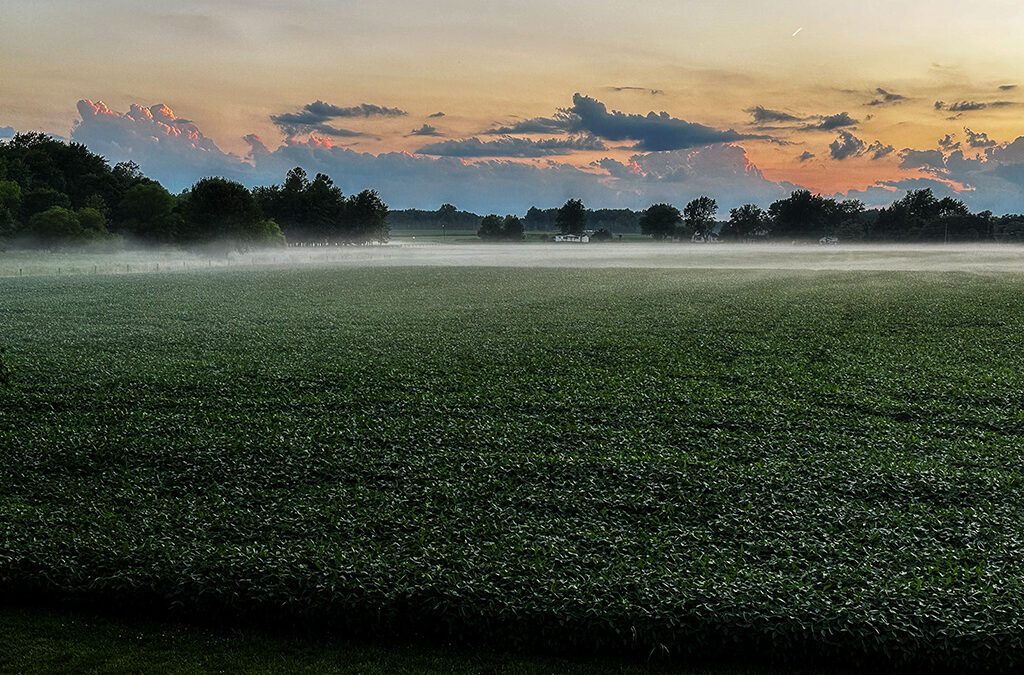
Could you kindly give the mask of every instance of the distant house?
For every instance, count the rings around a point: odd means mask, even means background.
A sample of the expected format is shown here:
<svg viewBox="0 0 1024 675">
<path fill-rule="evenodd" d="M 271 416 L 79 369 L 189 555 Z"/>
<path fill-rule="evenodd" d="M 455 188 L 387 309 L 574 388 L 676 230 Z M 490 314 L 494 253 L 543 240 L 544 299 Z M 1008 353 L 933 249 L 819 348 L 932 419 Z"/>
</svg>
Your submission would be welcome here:
<svg viewBox="0 0 1024 675">
<path fill-rule="evenodd" d="M 582 236 L 571 234 L 561 234 L 555 236 L 554 241 L 558 243 L 583 243 L 585 244 L 590 242 L 590 237 L 586 235 Z"/>
</svg>

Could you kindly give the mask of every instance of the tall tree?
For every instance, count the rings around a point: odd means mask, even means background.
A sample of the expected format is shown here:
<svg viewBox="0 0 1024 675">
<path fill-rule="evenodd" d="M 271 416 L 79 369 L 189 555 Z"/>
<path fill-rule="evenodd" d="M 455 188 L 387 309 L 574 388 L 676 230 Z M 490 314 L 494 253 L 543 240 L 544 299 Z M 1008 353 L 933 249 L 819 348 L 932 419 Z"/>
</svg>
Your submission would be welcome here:
<svg viewBox="0 0 1024 675">
<path fill-rule="evenodd" d="M 683 218 L 681 213 L 676 207 L 663 203 L 653 205 L 644 211 L 640 219 L 641 233 L 652 237 L 657 240 L 663 240 L 675 237 Z"/>
<path fill-rule="evenodd" d="M 709 241 L 713 238 L 718 206 L 716 200 L 706 196 L 701 196 L 688 203 L 683 212 L 684 226 L 689 233 L 705 241 Z"/>
<path fill-rule="evenodd" d="M 740 241 L 756 237 L 763 237 L 767 235 L 768 225 L 768 217 L 766 212 L 757 205 L 747 204 L 730 210 L 730 219 L 723 227 L 720 233 L 720 238 L 736 241 Z"/>
<path fill-rule="evenodd" d="M 567 234 L 582 235 L 586 229 L 587 223 L 587 211 L 582 201 L 577 199 L 571 199 L 564 204 L 558 211 L 556 219 L 556 226 L 562 234 Z"/>
</svg>

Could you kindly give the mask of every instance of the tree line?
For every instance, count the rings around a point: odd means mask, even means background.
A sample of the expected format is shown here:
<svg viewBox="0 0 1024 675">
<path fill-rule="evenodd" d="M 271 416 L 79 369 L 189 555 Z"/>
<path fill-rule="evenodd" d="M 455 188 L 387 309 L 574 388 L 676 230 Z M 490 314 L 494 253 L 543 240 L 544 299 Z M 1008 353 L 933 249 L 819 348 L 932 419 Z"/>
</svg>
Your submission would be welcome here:
<svg viewBox="0 0 1024 675">
<path fill-rule="evenodd" d="M 185 247 L 245 250 L 252 247 L 282 245 L 286 242 L 302 244 L 357 244 L 388 240 L 387 207 L 376 192 L 368 190 L 346 198 L 330 178 L 320 173 L 310 181 L 302 169 L 293 169 L 282 184 L 250 190 L 238 182 L 218 177 L 203 178 L 178 195 L 172 194 L 158 182 L 145 176 L 136 164 L 128 161 L 111 166 L 104 158 L 89 151 L 84 145 L 60 141 L 44 134 L 27 133 L 0 144 L 0 245 L 34 248 L 55 248 L 72 245 L 109 243 L 124 240 L 147 244 L 171 244 Z"/>
<path fill-rule="evenodd" d="M 869 210 L 858 200 L 840 200 L 799 190 L 765 208 L 749 203 L 730 210 L 727 219 L 720 219 L 717 201 L 704 195 L 691 201 L 681 210 L 670 204 L 660 203 L 635 213 L 638 233 L 663 241 L 817 241 L 824 238 L 839 241 L 875 242 L 947 242 L 1024 241 L 1024 215 L 995 216 L 989 211 L 973 213 L 963 201 L 950 197 L 938 198 L 930 188 L 911 191 L 888 207 Z M 529 230 L 530 218 L 543 217 L 546 230 L 579 235 L 589 232 L 593 240 L 612 239 L 611 231 L 603 218 L 594 223 L 596 211 L 588 210 L 581 201 L 573 199 L 549 213 L 532 207 L 522 224 Z M 499 222 L 513 222 L 496 216 L 486 216 L 478 234 L 483 239 L 522 240 L 522 226 L 506 229 L 497 226 Z"/>
</svg>

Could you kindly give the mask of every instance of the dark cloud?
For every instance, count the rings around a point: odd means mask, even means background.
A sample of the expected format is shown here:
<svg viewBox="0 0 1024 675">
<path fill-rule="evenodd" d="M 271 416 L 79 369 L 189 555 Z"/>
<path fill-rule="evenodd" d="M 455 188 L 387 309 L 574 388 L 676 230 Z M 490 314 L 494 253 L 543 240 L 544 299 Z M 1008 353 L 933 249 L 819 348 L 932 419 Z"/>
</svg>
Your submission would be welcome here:
<svg viewBox="0 0 1024 675">
<path fill-rule="evenodd" d="M 984 110 L 991 108 L 1003 108 L 1017 105 L 1017 103 L 1010 101 L 981 102 L 970 100 L 966 100 L 947 104 L 943 101 L 936 101 L 933 107 L 937 110 L 945 110 L 956 113 L 974 112 Z"/>
<path fill-rule="evenodd" d="M 400 117 L 408 114 L 399 108 L 390 108 L 366 103 L 355 106 L 342 107 L 319 100 L 305 106 L 298 112 L 284 113 L 271 116 L 271 121 L 280 128 L 283 133 L 290 137 L 313 133 L 334 137 L 357 137 L 365 134 L 335 126 L 329 122 L 338 119 L 369 118 L 374 117 Z"/>
<path fill-rule="evenodd" d="M 815 154 L 809 151 L 805 151 L 800 155 L 796 158 L 798 162 L 805 163 L 817 157 Z"/>
<path fill-rule="evenodd" d="M 844 128 L 853 127 L 860 123 L 845 112 L 832 115 L 822 116 L 815 117 L 820 121 L 815 123 L 806 125 L 803 129 L 809 131 L 833 131 Z"/>
<path fill-rule="evenodd" d="M 408 136 L 414 136 L 442 137 L 445 135 L 435 127 L 425 123 L 420 128 L 412 130 Z"/>
<path fill-rule="evenodd" d="M 600 140 L 590 136 L 581 135 L 562 139 L 533 140 L 511 137 L 505 137 L 492 141 L 483 141 L 478 138 L 472 138 L 434 143 L 416 150 L 417 154 L 434 156 L 475 158 L 480 157 L 503 157 L 530 158 L 569 154 L 580 151 L 598 151 L 607 149 Z"/>
<path fill-rule="evenodd" d="M 859 156 L 864 153 L 867 147 L 866 143 L 850 132 L 845 130 L 839 132 L 839 136 L 829 146 L 831 157 L 838 161 L 842 161 Z"/>
<path fill-rule="evenodd" d="M 961 147 L 959 142 L 955 140 L 955 136 L 951 134 L 948 134 L 938 141 L 938 145 L 941 150 L 949 152 L 957 150 Z"/>
<path fill-rule="evenodd" d="M 783 111 L 769 109 L 763 106 L 757 105 L 744 111 L 748 113 L 752 116 L 754 124 L 761 126 L 770 124 L 801 122 L 807 118 L 797 116 Z"/>
<path fill-rule="evenodd" d="M 945 164 L 945 157 L 942 151 L 936 150 L 926 150 L 904 149 L 900 154 L 901 160 L 900 167 L 906 169 L 921 169 L 941 167 Z"/>
<path fill-rule="evenodd" d="M 894 105 L 899 104 L 908 100 L 907 97 L 897 93 L 892 92 L 882 88 L 878 88 L 874 91 L 877 97 L 865 105 L 870 106 L 875 106 Z"/>
<path fill-rule="evenodd" d="M 569 130 L 570 125 L 568 118 L 545 118 L 541 117 L 515 122 L 509 125 L 497 127 L 484 131 L 483 135 L 496 135 L 503 136 L 508 135 L 531 134 L 563 134 Z"/>
<path fill-rule="evenodd" d="M 967 143 L 970 148 L 977 149 L 983 149 L 995 147 L 997 143 L 989 138 L 986 133 L 977 133 L 968 128 L 965 128 L 965 133 L 967 137 Z"/>
<path fill-rule="evenodd" d="M 427 117 L 431 119 L 441 118 L 446 116 L 446 113 L 440 111 L 432 114 Z"/>
<path fill-rule="evenodd" d="M 1000 91 L 1012 91 L 1017 89 L 1019 85 L 1013 84 L 1008 84 L 1004 85 L 1001 85 L 999 88 Z"/>
<path fill-rule="evenodd" d="M 894 146 L 884 144 L 879 141 L 875 141 L 866 148 L 865 153 L 871 160 L 876 161 L 884 158 L 894 153 L 895 149 Z"/>
<path fill-rule="evenodd" d="M 672 117 L 667 113 L 629 114 L 617 111 L 609 111 L 605 104 L 595 99 L 577 93 L 573 99 L 573 106 L 565 111 L 569 124 L 569 132 L 585 133 L 610 141 L 635 141 L 635 149 L 643 151 L 667 151 L 698 147 L 758 137 L 742 134 L 733 130 L 721 130 Z"/>
<path fill-rule="evenodd" d="M 664 90 L 633 86 L 611 86 L 604 88 L 607 90 L 617 92 L 632 92 L 648 94 L 652 96 L 657 96 L 665 94 Z"/>
</svg>

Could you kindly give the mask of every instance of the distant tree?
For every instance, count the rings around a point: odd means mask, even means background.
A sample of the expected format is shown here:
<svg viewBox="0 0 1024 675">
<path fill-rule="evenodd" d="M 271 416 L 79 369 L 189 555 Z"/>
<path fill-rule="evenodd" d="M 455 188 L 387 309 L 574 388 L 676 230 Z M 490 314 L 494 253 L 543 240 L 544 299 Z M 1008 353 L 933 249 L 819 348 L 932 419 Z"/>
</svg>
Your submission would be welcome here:
<svg viewBox="0 0 1024 675">
<path fill-rule="evenodd" d="M 222 178 L 205 178 L 196 183 L 183 197 L 183 240 L 194 245 L 215 245 L 219 248 L 233 248 L 242 252 L 254 246 L 278 245 L 285 241 L 278 226 L 264 217 L 253 196 L 242 184 Z"/>
<path fill-rule="evenodd" d="M 720 233 L 720 238 L 736 241 L 740 241 L 756 237 L 765 237 L 768 229 L 768 215 L 764 210 L 754 204 L 747 204 L 731 210 L 729 220 L 723 227 Z"/>
<path fill-rule="evenodd" d="M 482 219 L 478 234 L 481 239 L 488 241 L 521 241 L 524 236 L 523 221 L 516 216 L 510 215 L 503 218 L 493 214 Z"/>
<path fill-rule="evenodd" d="M 386 243 L 389 239 L 390 232 L 387 222 L 389 209 L 376 191 L 366 190 L 349 198 L 347 205 L 347 217 L 349 222 L 348 239 L 356 243 L 367 243 L 375 241 Z"/>
<path fill-rule="evenodd" d="M 103 212 L 95 208 L 86 207 L 80 209 L 76 212 L 81 230 L 81 237 L 84 239 L 100 239 L 108 236 L 107 219 Z"/>
<path fill-rule="evenodd" d="M 549 230 L 553 222 L 550 211 L 544 211 L 535 207 L 531 207 L 528 211 L 525 218 L 525 225 L 528 230 L 536 231 Z"/>
<path fill-rule="evenodd" d="M 483 218 L 477 235 L 483 240 L 494 241 L 501 239 L 503 225 L 503 221 L 501 217 L 497 215 L 492 214 Z"/>
<path fill-rule="evenodd" d="M 128 190 L 115 210 L 115 231 L 126 233 L 145 241 L 167 243 L 175 240 L 178 235 L 179 219 L 176 209 L 177 199 L 158 183 L 152 182 L 138 182 Z"/>
<path fill-rule="evenodd" d="M 770 206 L 768 211 L 771 219 L 771 229 L 773 237 L 800 239 L 818 239 L 826 234 L 829 220 L 829 200 L 806 190 L 800 190 L 792 193 L 788 198 L 777 201 Z"/>
<path fill-rule="evenodd" d="M 654 204 L 641 214 L 640 223 L 641 233 L 652 237 L 657 240 L 673 239 L 684 217 L 677 208 L 668 204 Z"/>
<path fill-rule="evenodd" d="M 562 234 L 567 234 L 582 235 L 586 229 L 588 217 L 586 209 L 582 201 L 577 199 L 573 199 L 566 202 L 558 211 L 556 219 L 556 226 Z"/>
<path fill-rule="evenodd" d="M 872 239 L 880 240 L 901 241 L 929 240 L 933 241 L 981 239 L 991 237 L 991 218 L 987 216 L 973 216 L 964 202 L 950 197 L 937 199 L 931 189 L 910 190 L 905 196 L 880 212 L 870 234 Z"/>
<path fill-rule="evenodd" d="M 612 232 L 606 228 L 602 228 L 595 231 L 591 237 L 591 241 L 596 242 L 605 242 L 610 241 L 614 238 Z"/>
<path fill-rule="evenodd" d="M 454 224 L 458 215 L 458 210 L 453 204 L 445 203 L 437 211 L 438 222 L 442 223 L 447 228 Z"/>
<path fill-rule="evenodd" d="M 524 225 L 522 220 L 518 217 L 514 215 L 508 215 L 503 219 L 502 230 L 502 239 L 509 241 L 521 241 L 524 237 Z"/>
<path fill-rule="evenodd" d="M 23 193 L 22 204 L 22 212 L 25 218 L 29 219 L 34 215 L 48 210 L 54 207 L 60 207 L 66 209 L 72 209 L 72 202 L 68 195 L 51 187 L 44 186 L 40 187 L 34 187 Z"/>
<path fill-rule="evenodd" d="M 705 241 L 709 241 L 714 237 L 715 219 L 718 208 L 716 200 L 706 196 L 702 196 L 688 203 L 683 212 L 683 220 L 686 233 L 694 235 Z"/>
<path fill-rule="evenodd" d="M 59 206 L 55 206 L 31 216 L 26 234 L 31 238 L 44 245 L 52 248 L 77 242 L 83 238 L 83 230 L 78 215 L 72 210 Z"/>
</svg>

